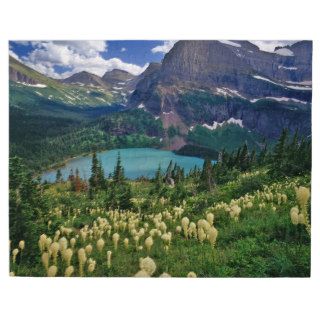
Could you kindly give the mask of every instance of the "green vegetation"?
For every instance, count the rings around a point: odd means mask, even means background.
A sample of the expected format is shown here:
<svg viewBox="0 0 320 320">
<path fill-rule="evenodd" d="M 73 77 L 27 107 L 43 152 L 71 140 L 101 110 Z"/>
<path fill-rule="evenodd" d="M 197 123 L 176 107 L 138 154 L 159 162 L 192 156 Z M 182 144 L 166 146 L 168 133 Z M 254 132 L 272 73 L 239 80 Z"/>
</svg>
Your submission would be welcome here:
<svg viewBox="0 0 320 320">
<path fill-rule="evenodd" d="M 18 156 L 22 158 L 27 166 L 34 171 L 38 171 L 63 161 L 70 157 L 101 150 L 117 148 L 118 147 L 140 147 L 161 146 L 159 138 L 163 133 L 162 125 L 160 120 L 155 120 L 150 114 L 140 110 L 135 110 L 124 112 L 110 113 L 92 120 L 91 117 L 92 114 L 85 109 L 82 113 L 77 112 L 77 117 L 70 116 L 62 118 L 31 113 L 30 114 L 16 108 L 10 108 L 10 156 Z"/>
<path fill-rule="evenodd" d="M 120 157 L 111 176 L 104 179 L 101 164 L 93 154 L 90 182 L 82 181 L 77 174 L 70 174 L 68 182 L 61 182 L 57 173 L 57 183 L 42 186 L 38 181 L 32 180 L 31 176 L 18 158 L 10 158 L 10 235 L 11 243 L 10 268 L 12 275 L 25 276 L 140 276 L 168 276 L 183 277 L 188 276 L 209 277 L 308 277 L 310 273 L 310 164 L 311 145 L 296 135 L 289 139 L 285 130 L 274 148 L 266 148 L 257 156 L 244 145 L 235 153 L 221 152 L 218 164 L 212 166 L 210 161 L 206 160 L 202 170 L 196 168 L 187 174 L 172 162 L 164 172 L 160 167 L 153 180 L 129 181 L 125 179 Z M 303 147 L 305 159 L 302 163 L 299 157 L 291 158 L 292 151 L 298 152 Z M 284 174 L 279 176 L 276 171 L 279 166 Z"/>
<path fill-rule="evenodd" d="M 187 138 L 189 142 L 215 150 L 220 151 L 224 149 L 230 152 L 236 149 L 246 141 L 247 145 L 249 149 L 255 149 L 260 150 L 261 145 L 263 140 L 261 136 L 248 131 L 247 129 L 243 128 L 238 125 L 234 124 L 225 124 L 213 130 L 210 130 L 204 127 L 198 125 L 191 131 L 189 131 Z"/>
</svg>

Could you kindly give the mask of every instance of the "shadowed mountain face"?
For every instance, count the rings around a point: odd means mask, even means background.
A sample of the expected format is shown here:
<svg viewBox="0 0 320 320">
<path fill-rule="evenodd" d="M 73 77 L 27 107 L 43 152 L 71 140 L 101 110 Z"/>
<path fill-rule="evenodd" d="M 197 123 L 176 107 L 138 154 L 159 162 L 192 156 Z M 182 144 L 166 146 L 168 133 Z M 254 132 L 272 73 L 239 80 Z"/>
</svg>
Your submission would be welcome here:
<svg viewBox="0 0 320 320">
<path fill-rule="evenodd" d="M 198 124 L 206 126 L 212 130 L 216 126 L 232 119 L 248 130 L 253 131 L 269 138 L 276 138 L 284 127 L 288 127 L 292 132 L 296 129 L 305 134 L 310 134 L 311 126 L 311 86 L 312 42 L 308 41 L 299 42 L 291 46 L 277 48 L 273 53 L 261 51 L 258 47 L 247 41 L 179 41 L 174 46 L 165 56 L 161 65 L 151 66 L 142 74 L 130 99 L 130 106 L 142 108 L 161 118 L 165 127 L 174 126 L 178 123 L 182 132 L 186 133 L 194 126 Z"/>
</svg>

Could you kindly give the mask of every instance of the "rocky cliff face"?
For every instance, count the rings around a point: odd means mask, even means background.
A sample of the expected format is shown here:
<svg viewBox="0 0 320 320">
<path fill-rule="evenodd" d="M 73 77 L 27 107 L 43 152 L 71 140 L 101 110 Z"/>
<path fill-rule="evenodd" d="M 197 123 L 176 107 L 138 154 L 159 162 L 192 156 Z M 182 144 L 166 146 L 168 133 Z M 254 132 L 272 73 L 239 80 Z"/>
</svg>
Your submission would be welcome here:
<svg viewBox="0 0 320 320">
<path fill-rule="evenodd" d="M 297 129 L 306 134 L 310 134 L 311 86 L 312 43 L 308 41 L 299 42 L 291 46 L 276 48 L 274 53 L 264 52 L 254 45 L 246 41 L 179 41 L 165 56 L 161 65 L 151 66 L 140 76 L 141 78 L 130 98 L 130 106 L 143 108 L 161 118 L 165 127 L 178 124 L 185 134 L 191 127 L 197 124 L 204 125 L 216 122 L 220 123 L 231 118 L 238 119 L 247 128 L 270 138 L 276 138 L 284 127 L 288 127 L 292 131 Z"/>
</svg>

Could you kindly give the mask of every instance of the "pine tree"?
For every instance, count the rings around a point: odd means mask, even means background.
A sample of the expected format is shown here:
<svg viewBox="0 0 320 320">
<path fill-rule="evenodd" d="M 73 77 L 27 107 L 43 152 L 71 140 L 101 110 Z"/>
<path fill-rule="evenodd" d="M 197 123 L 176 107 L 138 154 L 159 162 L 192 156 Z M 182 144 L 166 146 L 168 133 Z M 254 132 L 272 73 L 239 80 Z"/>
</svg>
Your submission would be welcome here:
<svg viewBox="0 0 320 320">
<path fill-rule="evenodd" d="M 56 183 L 61 183 L 62 181 L 62 174 L 60 169 L 58 169 L 56 175 Z"/>
<path fill-rule="evenodd" d="M 124 174 L 124 170 L 121 164 L 121 160 L 120 153 L 118 153 L 116 165 L 113 174 L 113 182 L 119 184 L 123 183 L 125 179 Z"/>
<path fill-rule="evenodd" d="M 161 167 L 159 163 L 159 166 L 155 174 L 155 189 L 157 192 L 160 191 L 163 185 L 163 177 L 161 171 Z"/>
<path fill-rule="evenodd" d="M 213 186 L 213 179 L 212 164 L 210 159 L 209 158 L 205 158 L 202 171 L 201 174 L 200 181 L 200 185 L 206 190 L 207 190 L 211 191 Z"/>
<path fill-rule="evenodd" d="M 92 157 L 91 174 L 91 175 L 89 179 L 89 185 L 90 189 L 95 190 L 97 189 L 98 185 L 98 179 L 99 163 L 97 157 L 96 152 L 94 152 Z"/>
<path fill-rule="evenodd" d="M 249 154 L 247 144 L 245 143 L 242 148 L 239 157 L 239 166 L 242 171 L 244 171 L 248 169 L 249 167 Z"/>
</svg>

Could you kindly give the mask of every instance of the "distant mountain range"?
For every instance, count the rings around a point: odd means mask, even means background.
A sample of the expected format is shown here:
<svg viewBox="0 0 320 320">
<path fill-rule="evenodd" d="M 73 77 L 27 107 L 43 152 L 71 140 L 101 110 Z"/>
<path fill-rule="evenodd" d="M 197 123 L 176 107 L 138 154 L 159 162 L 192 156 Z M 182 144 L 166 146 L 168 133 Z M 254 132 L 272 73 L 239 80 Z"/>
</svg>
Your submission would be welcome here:
<svg viewBox="0 0 320 320">
<path fill-rule="evenodd" d="M 201 145 L 216 150 L 233 145 L 235 137 L 241 144 L 245 141 L 254 147 L 261 147 L 261 142 L 264 138 L 272 140 L 278 137 L 283 128 L 288 128 L 292 133 L 296 130 L 308 137 L 311 133 L 312 65 L 312 41 L 301 41 L 289 46 L 277 47 L 274 52 L 264 52 L 248 41 L 178 41 L 166 55 L 161 63 L 151 63 L 141 75 L 135 76 L 125 71 L 116 69 L 105 73 L 102 77 L 83 71 L 62 80 L 51 79 L 10 57 L 9 77 L 10 81 L 10 105 L 22 108 L 36 106 L 45 110 L 54 110 L 55 104 L 71 107 L 106 107 L 114 105 L 121 105 L 126 109 L 138 109 L 151 115 L 155 120 L 160 119 L 166 132 L 161 138 L 164 148 L 176 150 L 187 144 Z"/>
</svg>

